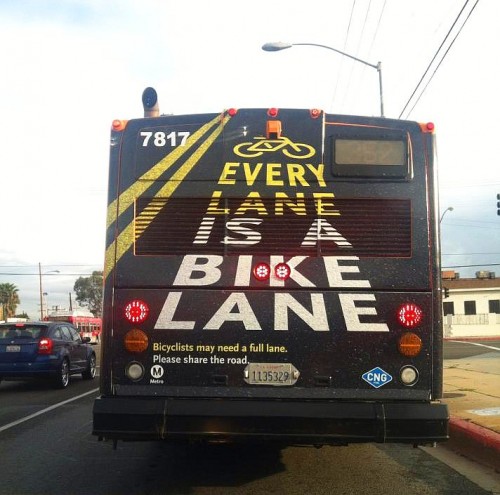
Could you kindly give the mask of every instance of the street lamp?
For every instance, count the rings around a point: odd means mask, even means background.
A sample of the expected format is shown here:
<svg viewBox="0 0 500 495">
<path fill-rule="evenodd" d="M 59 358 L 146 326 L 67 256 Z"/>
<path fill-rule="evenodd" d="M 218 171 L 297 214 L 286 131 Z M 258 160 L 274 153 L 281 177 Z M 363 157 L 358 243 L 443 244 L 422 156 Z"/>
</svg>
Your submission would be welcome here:
<svg viewBox="0 0 500 495">
<path fill-rule="evenodd" d="M 42 283 L 42 273 L 41 264 L 39 261 L 39 285 L 40 305 L 40 320 L 43 321 L 43 296 L 48 294 L 43 292 Z M 53 270 L 49 271 L 44 273 L 45 274 L 56 273 L 60 273 L 59 270 Z"/>
<path fill-rule="evenodd" d="M 439 221 L 440 225 L 445 215 L 449 210 L 450 212 L 454 210 L 454 208 L 450 206 L 451 207 L 449 207 L 445 210 L 444 211 L 441 216 Z"/>
<path fill-rule="evenodd" d="M 310 43 L 295 43 L 273 42 L 268 42 L 263 45 L 262 49 L 269 52 L 278 51 L 289 48 L 293 46 L 312 46 L 324 48 L 338 53 L 349 58 L 368 66 L 376 69 L 378 73 L 379 79 L 380 105 L 380 113 L 383 118 L 384 116 L 383 96 L 382 83 L 382 68 L 380 60 L 377 64 L 373 64 L 363 60 L 339 50 L 332 47 L 320 44 Z"/>
</svg>

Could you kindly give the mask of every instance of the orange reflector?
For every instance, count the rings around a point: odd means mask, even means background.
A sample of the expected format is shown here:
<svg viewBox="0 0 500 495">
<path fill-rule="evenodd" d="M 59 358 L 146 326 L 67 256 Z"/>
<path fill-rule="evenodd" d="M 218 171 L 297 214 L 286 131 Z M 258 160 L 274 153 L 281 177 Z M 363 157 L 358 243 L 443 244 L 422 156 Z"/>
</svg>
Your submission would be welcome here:
<svg viewBox="0 0 500 495">
<path fill-rule="evenodd" d="M 141 330 L 137 329 L 132 329 L 125 334 L 124 340 L 124 344 L 126 349 L 130 352 L 134 352 L 136 353 L 143 352 L 147 349 L 148 345 L 148 338 L 145 332 Z"/>
<path fill-rule="evenodd" d="M 267 139 L 280 139 L 282 130 L 281 121 L 275 120 L 271 121 L 267 121 L 266 126 L 266 135 Z"/>
<path fill-rule="evenodd" d="M 415 357 L 421 352 L 422 348 L 422 342 L 419 336 L 411 332 L 407 332 L 400 337 L 398 344 L 398 349 L 401 354 L 407 357 Z"/>
<path fill-rule="evenodd" d="M 122 120 L 115 119 L 112 123 L 112 130 L 116 131 L 120 131 L 124 130 L 128 122 L 127 120 Z"/>
</svg>

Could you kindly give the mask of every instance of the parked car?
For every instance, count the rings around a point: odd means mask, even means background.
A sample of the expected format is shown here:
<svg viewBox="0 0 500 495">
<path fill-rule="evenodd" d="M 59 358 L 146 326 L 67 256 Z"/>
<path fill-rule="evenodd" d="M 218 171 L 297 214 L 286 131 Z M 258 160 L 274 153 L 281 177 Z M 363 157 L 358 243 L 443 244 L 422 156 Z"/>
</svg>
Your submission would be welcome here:
<svg viewBox="0 0 500 495">
<path fill-rule="evenodd" d="M 76 328 L 72 324 L 65 322 L 20 322 L 0 324 L 0 379 L 11 380 L 38 378 L 49 378 L 56 388 L 67 388 L 71 374 L 81 374 L 83 379 L 90 380 L 94 379 L 96 372 L 96 356 L 88 338 L 81 338 Z"/>
</svg>

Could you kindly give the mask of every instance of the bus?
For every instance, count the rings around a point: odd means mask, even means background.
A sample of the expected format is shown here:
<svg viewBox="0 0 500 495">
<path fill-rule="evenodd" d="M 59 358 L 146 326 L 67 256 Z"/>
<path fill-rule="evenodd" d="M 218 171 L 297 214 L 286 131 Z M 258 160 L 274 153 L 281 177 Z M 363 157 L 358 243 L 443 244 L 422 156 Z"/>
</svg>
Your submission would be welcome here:
<svg viewBox="0 0 500 495">
<path fill-rule="evenodd" d="M 90 343 L 95 344 L 99 344 L 101 335 L 102 323 L 102 319 L 94 316 L 94 314 L 88 310 L 84 309 L 77 309 L 75 310 L 60 310 L 50 313 L 46 319 L 49 321 L 65 321 L 73 324 L 78 330 L 82 339 L 86 337 L 90 338 Z"/>
<path fill-rule="evenodd" d="M 93 434 L 116 444 L 119 440 L 153 440 L 199 442 L 268 442 L 283 445 L 344 445 L 355 442 L 431 444 L 448 438 L 448 409 L 442 402 L 442 321 L 434 125 L 384 118 L 330 114 L 318 109 L 231 108 L 220 113 L 187 115 L 159 115 L 157 94 L 152 87 L 143 92 L 144 118 L 112 121 L 107 218 L 100 395 L 93 406 Z"/>
</svg>

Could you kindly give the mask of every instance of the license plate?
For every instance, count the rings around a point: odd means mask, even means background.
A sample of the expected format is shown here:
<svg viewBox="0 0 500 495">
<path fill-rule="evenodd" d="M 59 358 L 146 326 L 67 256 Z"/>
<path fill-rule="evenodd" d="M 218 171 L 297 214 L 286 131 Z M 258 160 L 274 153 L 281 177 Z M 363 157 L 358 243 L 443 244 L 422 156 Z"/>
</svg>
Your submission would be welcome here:
<svg viewBox="0 0 500 495">
<path fill-rule="evenodd" d="M 19 345 L 7 345 L 6 348 L 6 352 L 20 352 L 21 348 L 21 346 Z"/>
<path fill-rule="evenodd" d="M 249 363 L 244 370 L 244 379 L 246 383 L 253 385 L 287 386 L 295 385 L 300 375 L 299 371 L 290 363 Z"/>
</svg>

